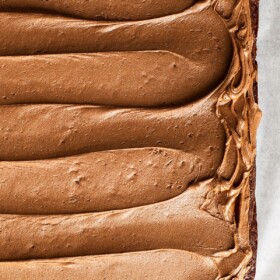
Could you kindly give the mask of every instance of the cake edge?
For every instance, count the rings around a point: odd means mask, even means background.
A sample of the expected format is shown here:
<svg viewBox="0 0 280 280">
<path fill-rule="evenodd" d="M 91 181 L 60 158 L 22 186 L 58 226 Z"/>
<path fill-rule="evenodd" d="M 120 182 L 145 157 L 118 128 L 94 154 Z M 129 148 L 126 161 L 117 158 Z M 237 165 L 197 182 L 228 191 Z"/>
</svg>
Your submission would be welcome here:
<svg viewBox="0 0 280 280">
<path fill-rule="evenodd" d="M 254 280 L 256 273 L 257 252 L 258 244 L 258 234 L 257 213 L 256 198 L 255 194 L 256 190 L 256 161 L 254 167 L 251 173 L 250 178 L 250 206 L 249 213 L 250 235 L 250 243 L 252 250 L 253 255 L 251 260 L 249 264 L 249 269 L 245 277 L 245 280 Z M 254 44 L 252 53 L 252 57 L 255 69 L 257 70 L 258 66 L 256 58 L 257 52 L 257 39 L 259 23 L 259 0 L 250 0 L 251 16 L 251 21 L 254 37 Z M 255 80 L 253 90 L 255 101 L 258 102 L 258 84 Z"/>
</svg>

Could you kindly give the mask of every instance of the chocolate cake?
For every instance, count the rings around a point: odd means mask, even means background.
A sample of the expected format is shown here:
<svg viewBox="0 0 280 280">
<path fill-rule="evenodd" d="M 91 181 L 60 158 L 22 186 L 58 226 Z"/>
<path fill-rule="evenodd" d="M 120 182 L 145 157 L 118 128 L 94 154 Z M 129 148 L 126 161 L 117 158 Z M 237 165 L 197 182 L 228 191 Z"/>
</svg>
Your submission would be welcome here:
<svg viewBox="0 0 280 280">
<path fill-rule="evenodd" d="M 0 0 L 0 238 L 0 280 L 24 279 L 117 280 L 169 280 L 254 279 L 257 248 L 257 231 L 255 197 L 255 173 L 256 133 L 261 114 L 257 104 L 257 80 L 256 41 L 258 22 L 258 0 L 252 0 L 94 0 L 83 1 L 79 0 Z"/>
</svg>

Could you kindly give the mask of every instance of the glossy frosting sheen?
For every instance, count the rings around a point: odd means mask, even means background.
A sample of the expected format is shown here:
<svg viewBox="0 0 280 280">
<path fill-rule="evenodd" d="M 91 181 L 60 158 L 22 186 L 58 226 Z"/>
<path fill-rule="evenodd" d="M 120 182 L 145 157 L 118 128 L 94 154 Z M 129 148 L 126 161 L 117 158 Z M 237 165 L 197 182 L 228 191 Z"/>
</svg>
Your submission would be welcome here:
<svg viewBox="0 0 280 280">
<path fill-rule="evenodd" d="M 254 42 L 251 24 L 249 0 L 143 0 L 76 1 L 0 0 L 0 261 L 0 279 L 36 279 L 157 280 L 192 280 L 243 279 L 250 267 L 252 252 L 249 240 L 249 180 L 255 157 L 255 134 L 261 114 L 253 98 L 253 85 L 256 79 L 256 73 L 251 54 Z"/>
</svg>

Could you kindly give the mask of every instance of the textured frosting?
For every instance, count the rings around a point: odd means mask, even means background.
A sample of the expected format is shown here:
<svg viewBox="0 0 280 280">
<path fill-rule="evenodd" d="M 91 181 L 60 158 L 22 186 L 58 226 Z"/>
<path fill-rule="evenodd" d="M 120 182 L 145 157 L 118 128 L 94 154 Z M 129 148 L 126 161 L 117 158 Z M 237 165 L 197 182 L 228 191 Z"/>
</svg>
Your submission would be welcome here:
<svg viewBox="0 0 280 280">
<path fill-rule="evenodd" d="M 172 0 L 147 0 L 143 1 L 135 0 L 109 0 L 105 1 L 101 0 L 90 1 L 72 0 L 62 0 L 58 1 L 54 0 L 26 0 L 23 2 L 20 0 L 0 0 L 0 6 L 1 10 L 10 9 L 15 9 L 13 10 L 21 9 L 26 10 L 30 9 L 54 12 L 60 14 L 64 14 L 76 17 L 88 19 L 106 20 L 138 20 L 159 17 L 184 11 L 196 2 L 196 0 L 178 0 L 175 2 Z"/>
<path fill-rule="evenodd" d="M 164 248 L 169 249 L 180 249 L 207 255 L 211 255 L 217 252 L 232 249 L 234 245 L 233 233 L 227 223 L 210 215 L 199 208 L 205 195 L 209 190 L 207 186 L 202 186 L 198 189 L 193 188 L 175 199 L 155 205 L 111 212 L 74 215 L 46 216 L 21 216 L 7 215 L 0 217 L 1 226 L 0 237 L 0 245 L 2 249 L 0 260 L 10 260 L 44 258 L 51 258 L 67 256 L 77 256 L 150 250 Z"/>
<path fill-rule="evenodd" d="M 157 279 L 168 280 L 172 279 L 177 280 L 188 279 L 215 280 L 219 274 L 217 267 L 211 258 L 202 256 L 184 251 L 174 250 L 161 250 L 159 251 L 152 251 L 136 253 L 89 257 L 82 257 L 48 260 L 25 262 L 5 262 L 1 265 L 5 267 L 5 279 L 0 274 L 0 279 L 11 280 L 18 279 L 19 275 L 23 279 L 36 279 L 40 280 L 47 279 L 67 279 L 72 280 L 81 279 L 88 280 L 97 279 L 120 280 L 130 280 Z M 159 269 L 154 269 L 156 265 Z"/>
<path fill-rule="evenodd" d="M 103 23 L 71 19 L 53 15 L 20 13 L 1 13 L 0 24 L 0 55 L 16 55 L 45 53 L 49 54 L 64 53 L 57 55 L 0 58 L 0 66 L 2 70 L 0 76 L 0 86 L 5 92 L 4 98 L 0 99 L 0 104 L 27 103 L 87 103 L 97 105 L 127 106 L 140 107 L 181 104 L 208 94 L 210 90 L 219 84 L 226 74 L 232 58 L 232 47 L 230 38 L 227 29 L 212 8 L 201 10 L 196 8 L 192 13 L 188 10 L 182 13 L 161 19 L 153 19 L 139 22 Z M 18 44 L 13 44 L 16 36 Z M 72 54 L 85 52 L 89 54 Z M 206 22 L 204 18 L 208 19 L 211 23 Z M 129 82 L 124 82 L 129 77 Z"/>
<path fill-rule="evenodd" d="M 128 208 L 150 204 L 170 199 L 184 192 L 193 181 L 212 175 L 204 173 L 207 169 L 202 170 L 199 158 L 193 155 L 176 150 L 156 148 L 146 148 L 142 149 L 119 150 L 93 153 L 76 156 L 50 160 L 17 162 L 0 162 L 0 177 L 4 179 L 1 185 L 0 208 L 1 213 L 14 214 L 18 213 L 25 214 L 41 214 L 94 212 Z M 13 190 L 11 194 L 11 186 L 13 186 Z"/>
<path fill-rule="evenodd" d="M 135 0 L 75 1 L 0 0 L 0 249 L 0 279 L 89 279 L 174 280 L 243 279 L 250 268 L 252 253 L 249 236 L 250 176 L 254 165 L 257 128 L 261 114 L 253 98 L 253 86 L 256 79 L 256 71 L 251 54 L 255 40 L 252 32 L 249 0 L 185 0 L 139 1 Z"/>
</svg>

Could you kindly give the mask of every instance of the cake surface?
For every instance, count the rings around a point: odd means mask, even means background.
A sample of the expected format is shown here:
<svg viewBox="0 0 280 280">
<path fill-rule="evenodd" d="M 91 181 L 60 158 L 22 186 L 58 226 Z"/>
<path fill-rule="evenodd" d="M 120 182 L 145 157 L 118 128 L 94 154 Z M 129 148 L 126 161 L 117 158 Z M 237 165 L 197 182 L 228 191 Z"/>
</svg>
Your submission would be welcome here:
<svg viewBox="0 0 280 280">
<path fill-rule="evenodd" d="M 135 280 L 150 279 L 175 280 L 254 279 L 256 251 L 255 172 L 256 132 L 261 115 L 257 103 L 257 67 L 255 63 L 258 1 L 248 0 L 153 0 L 73 1 L 0 0 L 0 200 L 0 279 L 58 279 Z"/>
</svg>

